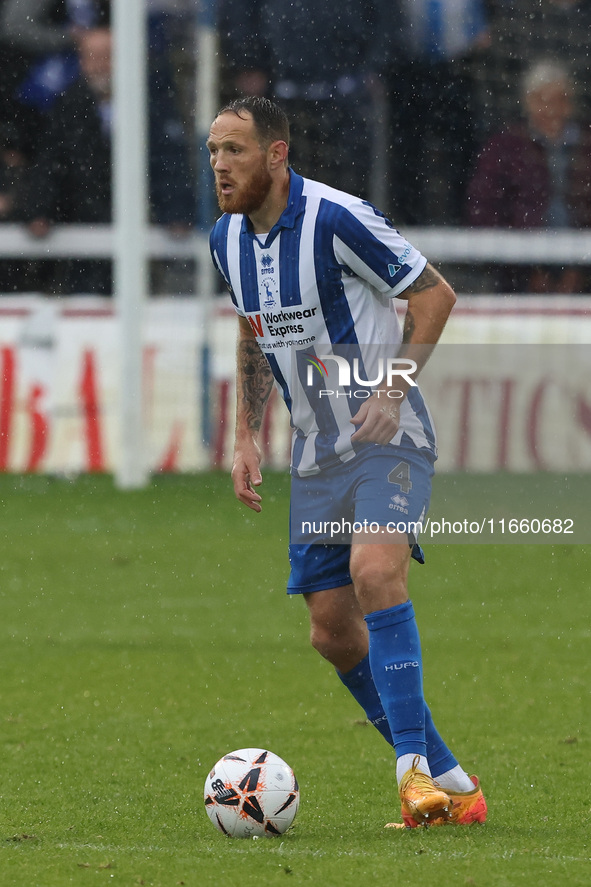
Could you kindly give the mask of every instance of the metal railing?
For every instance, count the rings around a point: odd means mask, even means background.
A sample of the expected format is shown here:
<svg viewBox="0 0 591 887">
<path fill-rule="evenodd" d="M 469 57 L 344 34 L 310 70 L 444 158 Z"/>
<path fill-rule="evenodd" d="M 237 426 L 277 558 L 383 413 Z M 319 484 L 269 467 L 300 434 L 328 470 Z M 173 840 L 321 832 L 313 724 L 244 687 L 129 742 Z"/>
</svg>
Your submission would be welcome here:
<svg viewBox="0 0 591 887">
<path fill-rule="evenodd" d="M 503 229 L 482 229 L 435 227 L 403 228 L 404 236 L 433 262 L 472 263 L 510 263 L 591 264 L 591 231 L 574 229 L 522 231 Z M 7 223 L 0 225 L 0 259 L 25 259 L 108 258 L 114 254 L 114 235 L 112 225 L 56 225 L 45 238 L 37 238 L 31 235 L 25 225 Z M 153 259 L 186 259 L 208 260 L 208 234 L 195 232 L 183 237 L 176 237 L 162 227 L 152 226 L 147 231 L 146 254 Z"/>
</svg>

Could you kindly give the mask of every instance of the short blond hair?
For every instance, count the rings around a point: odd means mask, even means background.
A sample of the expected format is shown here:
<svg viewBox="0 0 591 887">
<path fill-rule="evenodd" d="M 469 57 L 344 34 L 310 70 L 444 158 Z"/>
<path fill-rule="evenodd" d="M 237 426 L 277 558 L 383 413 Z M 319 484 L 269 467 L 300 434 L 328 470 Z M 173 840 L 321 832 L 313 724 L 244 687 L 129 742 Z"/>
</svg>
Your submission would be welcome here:
<svg viewBox="0 0 591 887">
<path fill-rule="evenodd" d="M 541 59 L 531 65 L 525 72 L 522 78 L 522 96 L 526 97 L 544 87 L 552 84 L 563 83 L 570 94 L 573 90 L 573 79 L 570 71 L 567 65 L 561 62 L 550 59 Z"/>
</svg>

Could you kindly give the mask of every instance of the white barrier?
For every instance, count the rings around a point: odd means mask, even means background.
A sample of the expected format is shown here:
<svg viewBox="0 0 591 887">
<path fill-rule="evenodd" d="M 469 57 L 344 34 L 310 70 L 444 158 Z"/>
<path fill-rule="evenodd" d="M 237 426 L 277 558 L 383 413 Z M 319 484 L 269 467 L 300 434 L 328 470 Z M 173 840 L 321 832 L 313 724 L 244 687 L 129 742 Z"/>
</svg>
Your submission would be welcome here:
<svg viewBox="0 0 591 887">
<path fill-rule="evenodd" d="M 485 228 L 481 229 L 424 227 L 404 227 L 404 236 L 434 262 L 469 263 L 520 263 L 591 264 L 591 230 L 539 230 L 524 231 Z M 34 238 L 23 224 L 3 223 L 0 228 L 0 258 L 107 258 L 113 255 L 114 247 L 113 229 L 109 224 L 86 225 L 80 224 L 56 225 L 45 238 Z M 176 237 L 160 226 L 151 226 L 147 232 L 146 253 L 153 258 L 171 258 L 192 259 L 207 256 L 208 235 L 196 232 L 183 237 Z"/>
<path fill-rule="evenodd" d="M 461 297 L 443 336 L 444 346 L 436 352 L 421 381 L 437 422 L 440 444 L 439 470 L 530 471 L 561 466 L 575 472 L 591 470 L 591 398 L 588 393 L 591 372 L 585 362 L 591 353 L 591 297 L 543 299 L 494 297 Z M 29 295 L 0 298 L 0 470 L 67 473 L 112 470 L 117 463 L 117 430 L 118 366 L 121 344 L 112 300 L 101 298 L 52 299 Z M 227 299 L 217 299 L 213 318 L 206 325 L 199 299 L 151 299 L 148 305 L 144 353 L 144 424 L 151 471 L 196 471 L 212 465 L 229 468 L 233 434 L 234 394 L 233 381 L 235 317 Z M 290 434 L 285 406 L 275 398 L 265 418 L 262 443 L 267 463 L 281 468 L 287 465 Z M 511 367 L 490 348 L 475 353 L 458 347 L 443 371 L 436 362 L 452 344 L 472 347 L 476 344 L 548 345 L 548 352 L 535 351 L 535 358 Z M 210 329 L 211 365 L 212 441 L 208 448 L 203 444 L 203 392 L 200 361 L 205 329 Z M 578 370 L 569 367 L 569 359 L 577 353 Z M 572 346 L 570 350 L 551 350 L 562 344 Z M 548 366 L 550 356 L 558 365 Z"/>
<path fill-rule="evenodd" d="M 54 300 L 41 297 L 23 296 L 0 299 L 0 470 L 69 473 L 92 471 L 112 471 L 118 463 L 119 436 L 117 430 L 119 383 L 119 363 L 122 347 L 112 300 L 100 298 L 77 298 Z M 201 440 L 201 388 L 197 370 L 201 345 L 202 317 L 196 300 L 152 299 L 147 310 L 143 364 L 144 398 L 143 411 L 148 459 L 151 470 L 197 470 L 208 465 L 208 453 Z"/>
</svg>

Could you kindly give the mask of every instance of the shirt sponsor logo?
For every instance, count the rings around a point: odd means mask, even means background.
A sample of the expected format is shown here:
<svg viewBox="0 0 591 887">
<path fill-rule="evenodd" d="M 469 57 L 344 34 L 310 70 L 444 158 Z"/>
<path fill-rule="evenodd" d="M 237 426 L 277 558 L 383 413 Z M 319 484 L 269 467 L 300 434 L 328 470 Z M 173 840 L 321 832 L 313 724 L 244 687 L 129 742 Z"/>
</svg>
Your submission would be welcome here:
<svg viewBox="0 0 591 887">
<path fill-rule="evenodd" d="M 265 327 L 269 336 L 282 338 L 289 335 L 303 333 L 305 329 L 304 324 L 294 322 L 313 318 L 319 308 L 315 307 L 309 309 L 274 312 L 265 312 L 247 315 L 247 318 L 256 337 L 262 339 L 265 335 Z"/>
<path fill-rule="evenodd" d="M 391 277 L 393 277 L 400 271 L 406 260 L 412 252 L 412 247 L 409 243 L 405 249 L 402 253 L 398 258 L 398 262 L 395 264 L 388 264 L 388 271 Z"/>
</svg>

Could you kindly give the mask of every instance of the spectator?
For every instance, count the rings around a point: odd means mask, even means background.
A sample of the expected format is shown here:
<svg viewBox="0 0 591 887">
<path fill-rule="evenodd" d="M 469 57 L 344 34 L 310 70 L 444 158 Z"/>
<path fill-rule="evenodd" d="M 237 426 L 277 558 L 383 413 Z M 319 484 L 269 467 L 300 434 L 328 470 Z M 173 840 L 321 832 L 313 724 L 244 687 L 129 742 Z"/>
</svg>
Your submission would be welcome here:
<svg viewBox="0 0 591 887">
<path fill-rule="evenodd" d="M 27 171 L 27 158 L 22 149 L 19 131 L 15 126 L 6 122 L 0 125 L 0 222 L 12 222 L 19 221 L 20 196 Z M 1 259 L 0 264 L 0 293 L 8 293 L 17 292 L 27 287 L 29 262 L 23 260 Z"/>
<path fill-rule="evenodd" d="M 35 68 L 39 71 L 48 59 L 62 53 L 66 55 L 74 52 L 74 41 L 66 26 L 65 0 L 0 0 L 0 123 L 17 129 L 20 148 L 30 160 L 43 136 L 47 122 L 46 116 L 38 105 L 23 100 L 21 90 Z M 37 7 L 37 17 L 31 18 L 31 3 Z M 51 69 L 55 79 L 56 65 Z"/>
<path fill-rule="evenodd" d="M 18 131 L 7 123 L 0 128 L 0 221 L 13 221 L 16 217 L 16 211 L 27 165 L 25 156 L 20 145 Z"/>
<path fill-rule="evenodd" d="M 461 222 L 468 171 L 478 145 L 478 132 L 481 116 L 477 110 L 475 66 L 490 41 L 483 0 L 402 0 L 399 26 L 406 39 L 401 51 L 392 53 L 388 86 L 390 101 L 392 133 L 392 189 L 396 222 L 408 224 L 457 224 Z"/>
<path fill-rule="evenodd" d="M 57 97 L 76 80 L 79 72 L 76 50 L 76 42 L 80 29 L 108 24 L 109 10 L 108 0 L 0 0 L 0 47 L 2 106 L 3 119 L 19 126 L 22 144 L 29 157 L 34 157 L 37 147 L 43 140 L 48 127 L 48 116 Z"/>
<path fill-rule="evenodd" d="M 562 62 L 540 60 L 527 69 L 522 80 L 523 119 L 494 135 L 482 150 L 469 188 L 468 201 L 468 218 L 471 225 L 525 229 L 550 229 L 591 227 L 591 131 L 588 124 L 577 119 L 571 76 Z M 505 269 L 501 287 L 508 291 L 575 293 L 588 291 L 588 282 L 582 268 L 565 267 L 558 262 L 542 266 Z"/>
<path fill-rule="evenodd" d="M 580 90 L 578 101 L 589 104 L 589 91 L 582 88 L 589 85 L 589 34 L 591 26 L 591 0 L 523 0 L 517 3 L 513 0 L 488 0 L 492 26 L 495 36 L 494 59 L 487 85 L 493 93 L 496 107 L 504 116 L 507 104 L 515 100 L 515 91 L 524 63 L 529 63 L 538 58 L 550 58 L 567 64 L 575 83 Z"/>
<path fill-rule="evenodd" d="M 43 237 L 54 223 L 105 223 L 111 221 L 111 31 L 105 27 L 84 31 L 79 38 L 79 58 L 82 75 L 54 106 L 50 137 L 31 173 L 25 211 L 31 233 Z M 175 233 L 187 231 L 193 219 L 194 203 L 188 159 L 182 126 L 165 90 L 161 89 L 153 74 L 150 97 L 150 148 L 149 165 L 153 222 L 167 226 Z M 63 280 L 50 283 L 52 292 L 58 287 L 64 293 L 112 293 L 110 261 L 73 261 L 68 262 Z"/>
<path fill-rule="evenodd" d="M 328 185 L 367 196 L 372 159 L 370 134 L 372 119 L 372 89 L 385 62 L 386 33 L 393 31 L 395 16 L 390 8 L 387 15 L 382 4 L 368 0 L 343 0 L 337 10 L 329 4 L 306 0 L 295 3 L 291 0 L 221 0 L 220 29 L 223 53 L 229 65 L 234 93 L 241 95 L 271 96 L 284 107 L 291 122 L 291 161 L 295 170 L 306 177 L 321 177 Z"/>
</svg>

